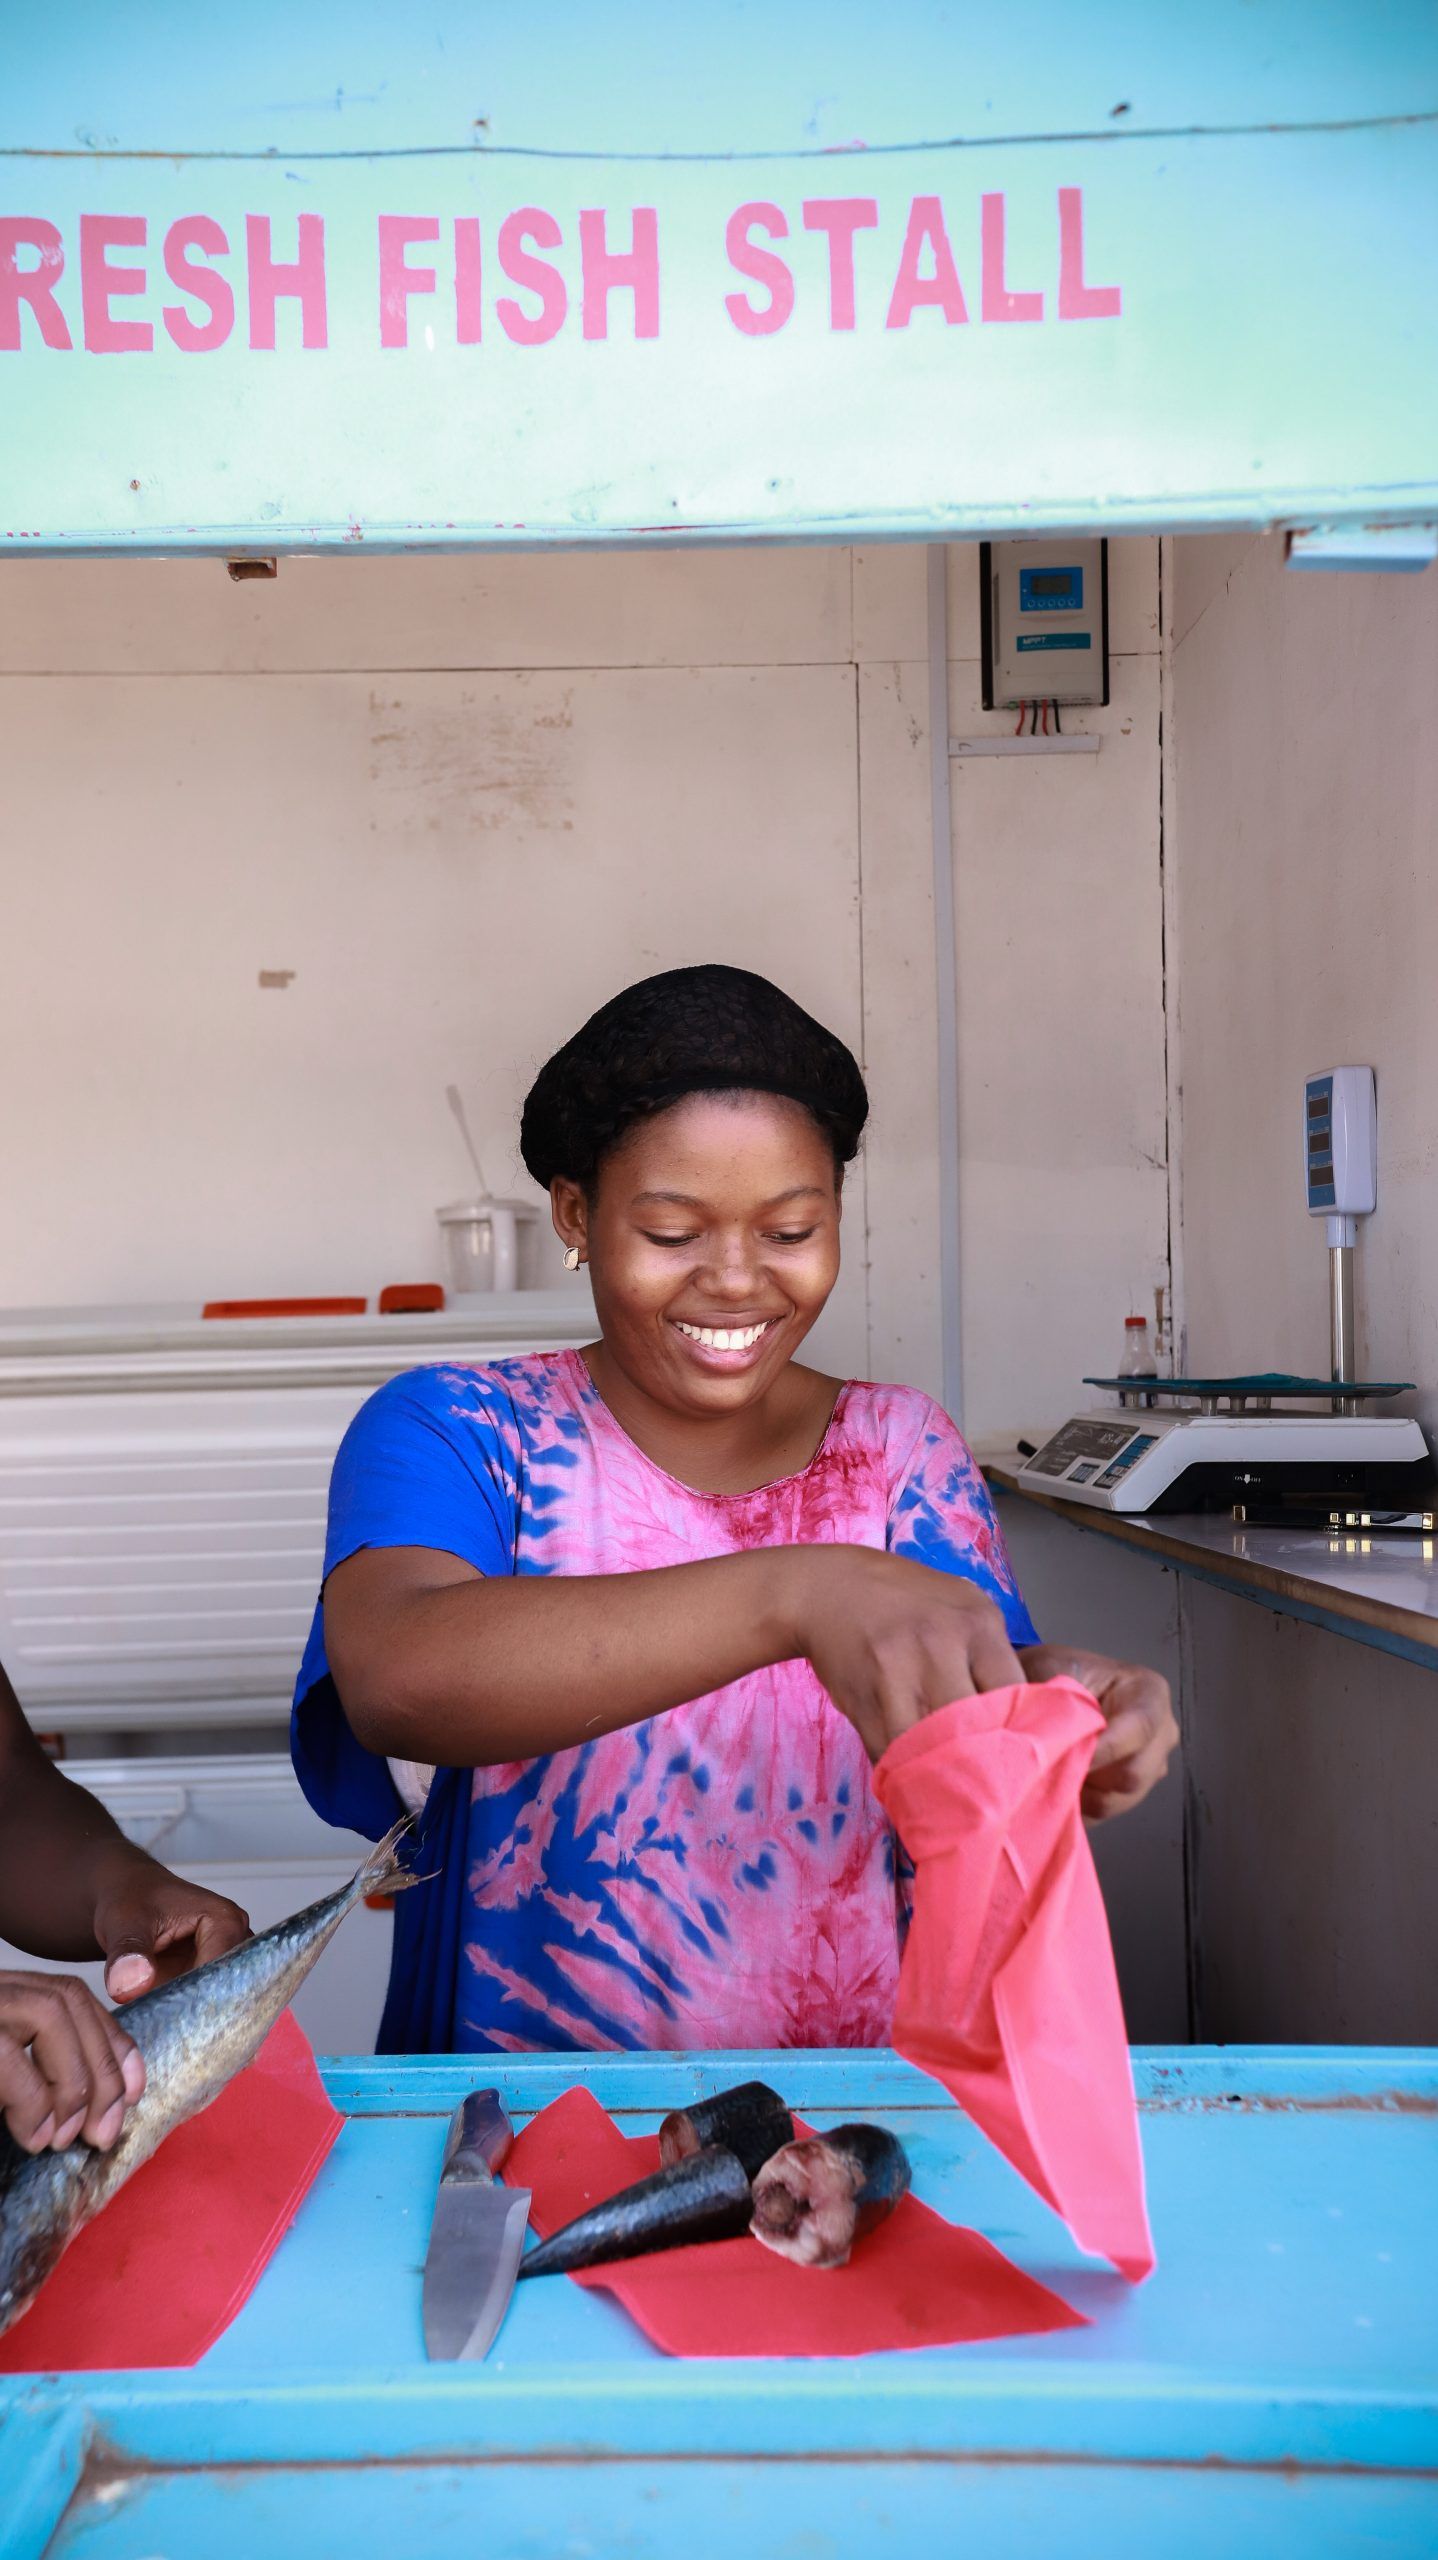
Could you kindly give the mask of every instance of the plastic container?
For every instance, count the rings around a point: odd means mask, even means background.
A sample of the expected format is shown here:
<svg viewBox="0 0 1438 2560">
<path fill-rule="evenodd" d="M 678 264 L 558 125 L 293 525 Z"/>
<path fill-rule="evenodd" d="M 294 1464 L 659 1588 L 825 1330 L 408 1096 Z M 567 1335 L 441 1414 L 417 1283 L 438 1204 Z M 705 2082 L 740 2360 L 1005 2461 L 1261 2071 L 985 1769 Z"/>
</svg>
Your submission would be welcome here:
<svg viewBox="0 0 1438 2560">
<path fill-rule="evenodd" d="M 445 1241 L 448 1283 L 452 1292 L 460 1296 L 509 1292 L 538 1286 L 539 1208 L 529 1201 L 475 1198 L 443 1206 L 436 1213 Z"/>
</svg>

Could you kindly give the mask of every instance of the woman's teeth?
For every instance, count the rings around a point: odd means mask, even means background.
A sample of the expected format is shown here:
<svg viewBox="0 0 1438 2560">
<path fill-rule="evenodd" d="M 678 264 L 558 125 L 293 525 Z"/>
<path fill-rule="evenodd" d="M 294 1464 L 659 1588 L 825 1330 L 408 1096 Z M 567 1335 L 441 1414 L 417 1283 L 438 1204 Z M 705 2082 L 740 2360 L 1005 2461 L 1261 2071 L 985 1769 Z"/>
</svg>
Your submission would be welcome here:
<svg viewBox="0 0 1438 2560">
<path fill-rule="evenodd" d="M 771 1320 L 740 1328 L 722 1329 L 698 1326 L 677 1320 L 677 1330 L 704 1347 L 720 1351 L 741 1351 L 753 1347 L 769 1329 Z"/>
</svg>

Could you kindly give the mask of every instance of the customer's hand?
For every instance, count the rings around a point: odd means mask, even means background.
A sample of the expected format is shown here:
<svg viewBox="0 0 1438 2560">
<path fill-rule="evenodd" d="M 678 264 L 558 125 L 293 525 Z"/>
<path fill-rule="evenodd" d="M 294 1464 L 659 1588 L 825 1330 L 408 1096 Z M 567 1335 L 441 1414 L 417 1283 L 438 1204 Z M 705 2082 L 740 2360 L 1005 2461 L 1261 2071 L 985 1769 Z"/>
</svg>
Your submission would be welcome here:
<svg viewBox="0 0 1438 2560">
<path fill-rule="evenodd" d="M 81 2135 L 98 2149 L 109 2149 L 119 2136 L 127 2109 L 141 2095 L 145 2082 L 144 2062 L 130 2038 L 81 1981 L 72 1976 L 46 1972 L 0 1971 L 0 2115 L 15 2141 L 29 2153 L 62 2149 Z"/>
<path fill-rule="evenodd" d="M 142 1853 L 131 1851 L 112 1860 L 98 1879 L 93 1925 L 96 1942 L 106 1961 L 106 1989 L 114 2000 L 127 2002 L 161 1983 L 227 1952 L 251 1934 L 248 1915 L 231 1900 L 186 1882 Z"/>
<path fill-rule="evenodd" d="M 1099 1736 L 1080 1800 L 1083 1817 L 1096 1822 L 1134 1808 L 1163 1777 L 1180 1738 L 1168 1684 L 1156 1671 L 1070 1647 L 1043 1644 L 1020 1651 L 1024 1676 L 1032 1682 L 1067 1676 L 1092 1692 L 1106 1719 L 1106 1731 Z"/>
</svg>

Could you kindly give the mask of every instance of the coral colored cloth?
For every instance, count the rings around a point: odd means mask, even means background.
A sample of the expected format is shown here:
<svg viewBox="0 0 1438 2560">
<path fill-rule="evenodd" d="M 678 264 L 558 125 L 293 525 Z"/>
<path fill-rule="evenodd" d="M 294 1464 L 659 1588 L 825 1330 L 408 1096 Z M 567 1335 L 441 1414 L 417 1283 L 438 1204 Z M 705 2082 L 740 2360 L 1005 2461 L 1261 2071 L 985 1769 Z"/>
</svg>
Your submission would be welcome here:
<svg viewBox="0 0 1438 2560">
<path fill-rule="evenodd" d="M 310 2045 L 290 2013 L 284 2013 L 254 2060 L 203 2113 L 178 2127 L 91 2224 L 79 2232 L 29 2310 L 0 2340 L 0 2373 L 193 2366 L 224 2331 L 250 2295 L 318 2173 L 344 2122 L 323 2089 Z"/>
<path fill-rule="evenodd" d="M 381 2050 L 688 2049 L 887 2044 L 907 1889 L 855 1729 L 832 1705 L 806 1661 L 776 1664 L 638 1725 L 536 1760 L 437 1774 L 426 1807 L 420 1860 L 436 1881 L 400 1901 Z M 739 1497 L 704 1494 L 675 1481 L 637 1448 L 597 1393 L 582 1357 L 567 1350 L 472 1367 L 430 1367 L 395 1378 L 368 1401 L 347 1432 L 332 1473 L 325 1574 L 363 1547 L 419 1546 L 458 1555 L 486 1576 L 622 1574 L 774 1546 L 848 1542 L 907 1555 L 976 1583 L 999 1601 L 1014 1643 L 1033 1640 L 984 1482 L 952 1421 L 922 1393 L 855 1382 L 842 1388 L 821 1446 L 806 1469 Z M 351 1734 L 328 1672 L 318 1612 L 297 1686 L 292 1748 L 305 1793 L 325 1818 L 378 1836 L 402 1809 L 393 1774 Z"/>
<path fill-rule="evenodd" d="M 886 2349 L 949 2344 L 1086 2325 L 1082 2316 L 1012 2264 L 978 2234 L 950 2224 L 909 2194 L 884 2223 L 858 2243 L 847 2266 L 833 2270 L 800 2269 L 746 2234 L 587 2270 L 565 2280 L 614 2294 L 654 2344 L 677 2357 L 850 2356 Z M 657 2137 L 624 2137 L 589 2090 L 575 2086 L 546 2108 L 518 2137 L 502 2172 L 507 2183 L 532 2189 L 531 2222 L 541 2237 L 660 2166 Z M 562 2279 L 534 2278 L 536 2289 Z"/>
<path fill-rule="evenodd" d="M 1154 2268 L 1128 2047 L 1105 1910 L 1077 1803 L 1103 1717 L 1090 1693 L 1063 1679 L 970 1696 L 923 1720 L 892 1744 L 874 1771 L 875 1788 L 915 1866 L 913 1917 L 905 1949 L 893 2030 L 895 2049 L 939 2080 L 1012 2164 L 1065 2220 L 1078 2243 L 1138 2282 Z"/>
</svg>

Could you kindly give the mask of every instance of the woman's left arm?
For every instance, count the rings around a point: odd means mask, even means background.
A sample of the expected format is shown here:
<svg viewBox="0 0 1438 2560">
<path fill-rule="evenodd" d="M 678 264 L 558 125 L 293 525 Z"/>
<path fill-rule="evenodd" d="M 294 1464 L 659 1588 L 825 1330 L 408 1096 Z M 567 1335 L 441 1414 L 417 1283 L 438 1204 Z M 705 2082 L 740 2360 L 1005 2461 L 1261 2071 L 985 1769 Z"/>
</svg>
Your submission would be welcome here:
<svg viewBox="0 0 1438 2560">
<path fill-rule="evenodd" d="M 927 1418 L 891 1502 L 890 1549 L 975 1581 L 999 1602 L 1025 1674 L 1031 1682 L 1069 1676 L 1091 1691 L 1105 1717 L 1107 1729 L 1097 1742 L 1081 1798 L 1083 1817 L 1094 1822 L 1134 1808 L 1162 1778 L 1180 1738 L 1167 1681 L 1156 1671 L 1071 1646 L 1028 1641 L 1037 1635 L 1018 1588 L 989 1489 L 971 1452 L 949 1416 L 926 1400 Z"/>
<path fill-rule="evenodd" d="M 36 1743 L 5 1674 L 0 1669 L 0 1934 L 32 1954 L 69 1961 L 103 1956 L 107 1961 L 106 1987 L 114 1999 L 131 1999 L 154 1984 L 224 1952 L 250 1934 L 247 1915 L 228 1899 L 186 1883 L 129 1841 L 97 1799 L 65 1778 Z"/>
</svg>

